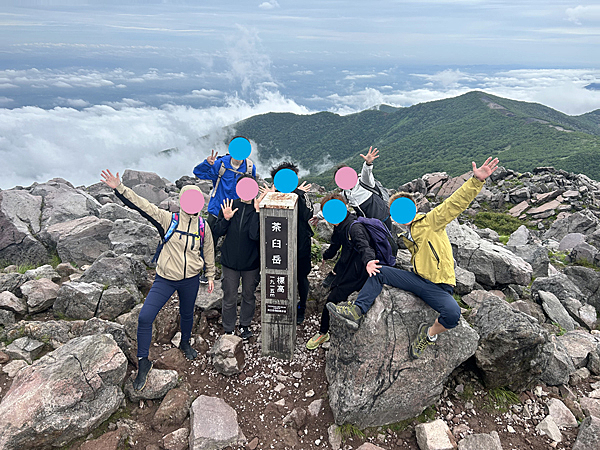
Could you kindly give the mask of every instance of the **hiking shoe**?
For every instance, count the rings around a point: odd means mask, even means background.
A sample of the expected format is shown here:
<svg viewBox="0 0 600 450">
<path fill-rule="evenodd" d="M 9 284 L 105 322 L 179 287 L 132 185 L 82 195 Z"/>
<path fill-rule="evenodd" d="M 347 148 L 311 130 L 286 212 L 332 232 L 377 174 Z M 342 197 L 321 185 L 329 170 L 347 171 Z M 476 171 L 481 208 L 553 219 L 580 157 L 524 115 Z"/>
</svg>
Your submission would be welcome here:
<svg viewBox="0 0 600 450">
<path fill-rule="evenodd" d="M 423 354 L 428 345 L 435 345 L 435 341 L 431 341 L 428 337 L 428 330 L 429 326 L 425 323 L 422 323 L 419 327 L 418 333 L 414 340 L 411 343 L 409 349 L 410 356 L 414 359 L 420 358 Z"/>
<path fill-rule="evenodd" d="M 206 276 L 202 275 L 201 274 L 199 281 L 202 284 L 208 284 L 208 280 Z"/>
<path fill-rule="evenodd" d="M 363 315 L 361 309 L 356 305 L 350 302 L 342 303 L 337 305 L 333 303 L 329 302 L 326 306 L 330 313 L 337 318 L 344 321 L 351 329 L 357 330 L 362 319 Z"/>
<path fill-rule="evenodd" d="M 225 335 L 235 335 L 235 331 L 228 331 L 230 332 L 225 331 L 224 334 Z"/>
<path fill-rule="evenodd" d="M 300 311 L 302 310 L 298 309 L 297 314 L 297 325 L 301 325 L 304 322 L 305 318 L 305 311 Z"/>
<path fill-rule="evenodd" d="M 247 340 L 254 336 L 254 335 L 249 325 L 245 327 L 244 326 L 240 326 L 240 336 L 243 340 Z"/>
<path fill-rule="evenodd" d="M 306 344 L 306 348 L 310 350 L 314 350 L 315 349 L 324 343 L 330 340 L 330 336 L 328 332 L 324 334 L 319 333 L 315 334 Z"/>
<path fill-rule="evenodd" d="M 143 390 L 147 382 L 148 375 L 153 367 L 153 363 L 146 357 L 144 357 L 138 360 L 138 374 L 133 382 L 133 386 L 136 391 L 140 391 Z"/>
<path fill-rule="evenodd" d="M 185 341 L 181 341 L 179 348 L 181 349 L 186 359 L 190 360 L 194 360 L 198 355 L 197 351 L 190 345 L 189 341 L 183 342 Z"/>
</svg>

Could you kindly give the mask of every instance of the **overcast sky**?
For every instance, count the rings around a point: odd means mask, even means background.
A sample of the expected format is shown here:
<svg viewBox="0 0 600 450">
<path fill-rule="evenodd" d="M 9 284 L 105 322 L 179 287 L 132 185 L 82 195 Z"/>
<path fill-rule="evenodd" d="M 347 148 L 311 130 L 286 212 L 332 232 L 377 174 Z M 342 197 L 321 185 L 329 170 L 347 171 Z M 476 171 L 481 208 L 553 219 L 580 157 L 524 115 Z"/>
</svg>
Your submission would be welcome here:
<svg viewBox="0 0 600 450">
<path fill-rule="evenodd" d="M 306 113 L 325 110 L 346 114 L 384 103 L 402 106 L 454 96 L 476 89 L 519 100 L 539 102 L 569 114 L 580 114 L 600 108 L 600 91 L 589 88 L 600 84 L 600 5 L 590 1 L 415 0 L 389 1 L 286 0 L 252 1 L 75 1 L 0 1 L 0 156 L 8 163 L 0 179 L 0 189 L 62 175 L 75 183 L 93 183 L 108 154 L 120 166 L 156 171 L 173 179 L 189 172 L 190 160 L 202 159 L 212 143 L 198 143 L 197 136 L 215 133 L 222 127 L 251 115 L 271 111 Z M 155 152 L 172 147 L 181 149 L 180 157 L 166 164 Z"/>
</svg>

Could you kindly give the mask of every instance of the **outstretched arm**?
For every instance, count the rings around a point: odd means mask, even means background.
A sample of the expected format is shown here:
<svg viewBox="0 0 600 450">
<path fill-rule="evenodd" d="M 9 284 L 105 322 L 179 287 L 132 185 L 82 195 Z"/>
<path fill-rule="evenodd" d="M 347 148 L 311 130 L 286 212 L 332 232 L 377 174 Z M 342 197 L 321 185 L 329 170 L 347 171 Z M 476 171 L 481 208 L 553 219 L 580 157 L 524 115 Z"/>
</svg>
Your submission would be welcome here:
<svg viewBox="0 0 600 450">
<path fill-rule="evenodd" d="M 373 161 L 379 157 L 377 148 L 370 147 L 366 155 L 360 154 L 360 155 L 365 161 L 362 168 L 361 177 L 361 181 L 371 187 L 375 188 L 375 180 L 372 171 L 373 165 Z"/>
</svg>

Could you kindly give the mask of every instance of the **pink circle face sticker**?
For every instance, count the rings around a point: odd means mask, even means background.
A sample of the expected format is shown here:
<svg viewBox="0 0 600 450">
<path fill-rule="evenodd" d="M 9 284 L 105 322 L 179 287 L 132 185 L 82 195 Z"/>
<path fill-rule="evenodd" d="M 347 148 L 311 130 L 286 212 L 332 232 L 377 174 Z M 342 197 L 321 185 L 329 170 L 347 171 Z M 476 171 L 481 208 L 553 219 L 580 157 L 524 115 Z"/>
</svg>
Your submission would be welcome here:
<svg viewBox="0 0 600 450">
<path fill-rule="evenodd" d="M 195 214 L 201 211 L 204 206 L 205 201 L 202 193 L 198 190 L 193 189 L 189 189 L 182 193 L 180 197 L 180 203 L 181 209 L 185 212 L 189 214 Z"/>
<path fill-rule="evenodd" d="M 247 177 L 242 179 L 237 183 L 236 188 L 236 192 L 241 199 L 248 201 L 253 199 L 257 196 L 259 189 L 257 182 L 253 179 Z"/>
<path fill-rule="evenodd" d="M 338 187 L 342 189 L 347 190 L 351 189 L 355 187 L 358 181 L 358 176 L 355 170 L 350 167 L 342 167 L 336 172 L 335 177 L 335 181 Z"/>
</svg>

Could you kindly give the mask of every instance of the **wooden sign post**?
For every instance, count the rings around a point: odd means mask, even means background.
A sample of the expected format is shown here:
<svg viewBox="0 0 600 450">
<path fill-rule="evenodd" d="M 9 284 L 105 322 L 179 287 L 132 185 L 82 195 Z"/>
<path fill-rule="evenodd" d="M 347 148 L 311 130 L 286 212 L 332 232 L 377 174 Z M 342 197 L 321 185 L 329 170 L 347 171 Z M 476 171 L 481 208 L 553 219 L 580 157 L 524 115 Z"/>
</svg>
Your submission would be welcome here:
<svg viewBox="0 0 600 450">
<path fill-rule="evenodd" d="M 283 359 L 291 360 L 295 349 L 296 333 L 297 299 L 297 234 L 298 198 L 296 194 L 272 192 L 267 194 L 260 204 L 261 292 L 261 325 L 262 355 L 274 356 Z"/>
</svg>

